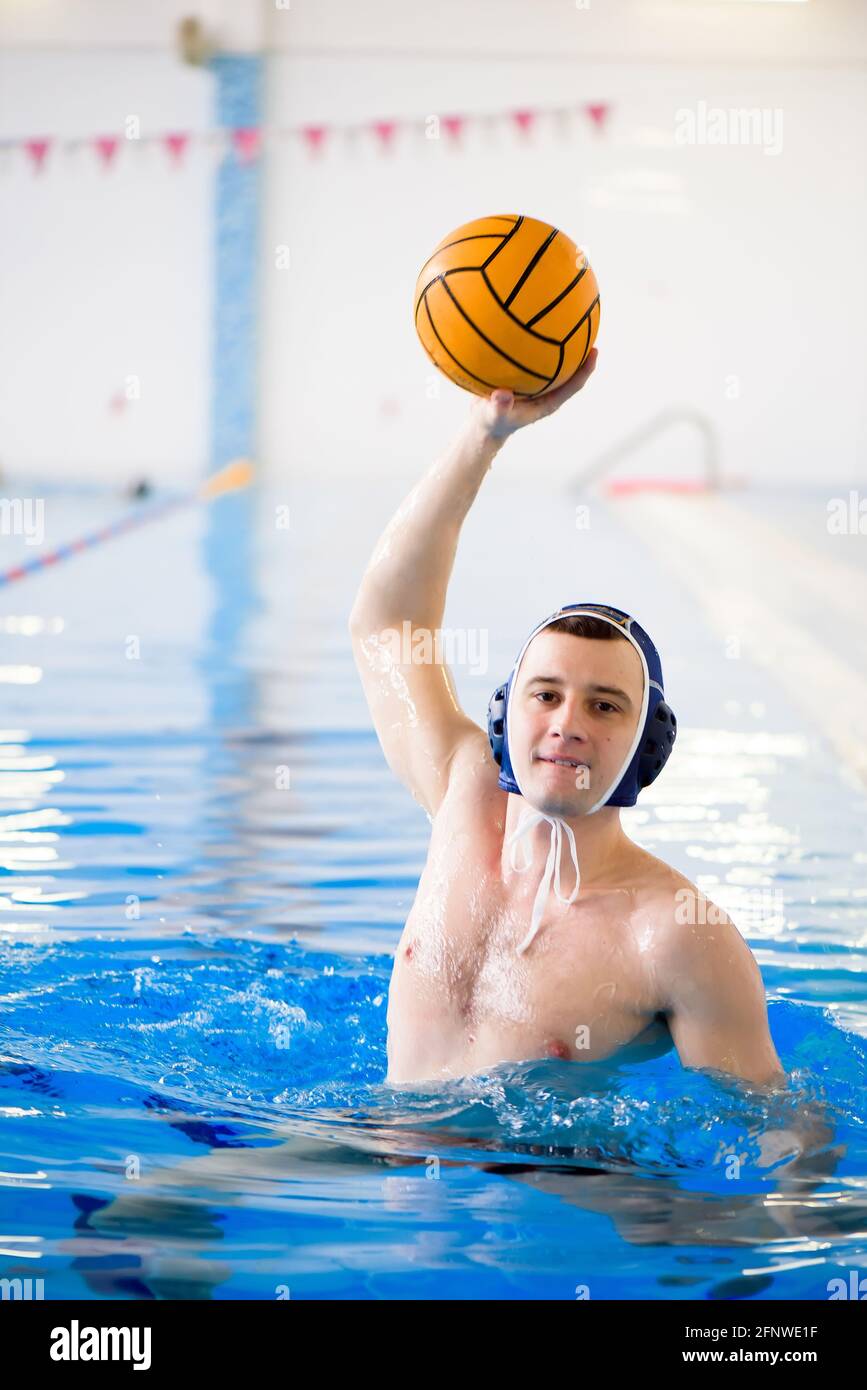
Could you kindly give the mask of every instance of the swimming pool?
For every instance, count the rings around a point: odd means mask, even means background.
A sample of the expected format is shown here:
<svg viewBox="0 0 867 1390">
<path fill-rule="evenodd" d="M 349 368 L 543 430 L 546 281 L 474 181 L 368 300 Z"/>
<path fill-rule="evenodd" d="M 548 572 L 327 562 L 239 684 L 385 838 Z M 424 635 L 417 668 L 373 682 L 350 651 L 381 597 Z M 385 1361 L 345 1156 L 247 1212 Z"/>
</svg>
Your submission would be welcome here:
<svg viewBox="0 0 867 1390">
<path fill-rule="evenodd" d="M 455 671 L 467 709 L 477 719 L 531 624 L 558 603 L 590 598 L 628 608 L 655 633 L 681 734 L 670 768 L 623 822 L 643 845 L 680 868 L 734 915 L 763 969 L 772 1033 L 793 1091 L 772 1101 L 681 1067 L 675 1054 L 612 1071 L 552 1061 L 503 1066 L 477 1077 L 414 1089 L 385 1087 L 385 1017 L 391 958 L 424 860 L 427 818 L 387 771 L 363 703 L 344 626 L 355 584 L 378 531 L 402 493 L 393 486 L 299 488 L 286 530 L 274 524 L 285 497 L 264 491 L 177 516 L 0 593 L 4 727 L 0 752 L 0 1278 L 41 1279 L 48 1298 L 522 1298 L 827 1299 L 829 1281 L 867 1263 L 867 1165 L 862 1098 L 867 1074 L 865 793 L 828 738 L 768 670 L 714 629 L 697 585 L 667 567 L 624 504 L 594 500 L 591 526 L 577 530 L 569 496 L 494 479 L 463 535 L 446 620 L 490 633 L 487 669 Z M 829 545 L 819 494 L 738 495 L 727 502 L 752 526 L 777 524 L 819 564 Z M 766 1138 L 820 1106 L 834 1131 L 809 1180 L 783 1188 Z M 54 543 L 116 513 L 119 501 L 101 493 L 48 495 Z M 821 635 L 858 682 L 867 670 L 863 637 L 833 605 L 822 607 Z M 775 590 L 770 572 L 761 595 L 782 621 L 816 623 L 796 602 L 810 566 Z M 863 546 L 845 544 L 833 558 L 864 584 Z M 501 545 L 510 534 L 527 543 L 512 567 Z M 744 1161 L 734 1182 L 720 1160 L 734 1152 Z"/>
</svg>

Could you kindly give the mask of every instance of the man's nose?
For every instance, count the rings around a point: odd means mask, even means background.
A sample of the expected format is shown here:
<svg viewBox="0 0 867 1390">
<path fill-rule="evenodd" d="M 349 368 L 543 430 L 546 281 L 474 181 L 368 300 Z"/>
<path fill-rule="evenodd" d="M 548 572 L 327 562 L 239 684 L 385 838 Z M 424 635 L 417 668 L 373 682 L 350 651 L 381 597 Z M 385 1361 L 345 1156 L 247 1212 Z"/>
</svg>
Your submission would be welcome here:
<svg viewBox="0 0 867 1390">
<path fill-rule="evenodd" d="M 586 723 L 580 706 L 567 701 L 562 704 L 556 712 L 551 727 L 551 732 L 557 734 L 567 742 L 573 739 L 583 742 L 587 739 Z"/>
</svg>

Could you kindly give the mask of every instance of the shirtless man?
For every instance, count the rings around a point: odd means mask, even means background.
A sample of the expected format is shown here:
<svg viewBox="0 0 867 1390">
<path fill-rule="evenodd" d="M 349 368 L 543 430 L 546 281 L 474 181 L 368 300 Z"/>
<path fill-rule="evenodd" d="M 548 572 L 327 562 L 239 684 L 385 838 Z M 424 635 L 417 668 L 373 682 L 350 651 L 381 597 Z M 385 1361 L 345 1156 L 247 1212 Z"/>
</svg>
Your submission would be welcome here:
<svg viewBox="0 0 867 1390">
<path fill-rule="evenodd" d="M 396 955 L 388 999 L 388 1081 L 398 1084 L 474 1074 L 500 1062 L 555 1057 L 576 1061 L 635 1060 L 675 1046 L 683 1066 L 715 1069 L 763 1087 L 787 1081 L 769 1033 L 763 985 L 755 959 L 733 922 L 682 875 L 629 840 L 620 823 L 620 806 L 632 803 L 669 751 L 675 726 L 662 697 L 662 673 L 651 639 L 626 615 L 594 605 L 582 616 L 561 612 L 532 635 L 510 679 L 507 705 L 496 703 L 492 728 L 506 735 L 495 741 L 461 710 L 451 673 L 443 662 L 417 663 L 395 639 L 400 632 L 433 638 L 440 629 L 461 526 L 496 456 L 511 433 L 550 414 L 583 387 L 595 367 L 595 349 L 582 369 L 560 389 L 532 402 L 501 391 L 477 400 L 452 446 L 405 499 L 376 546 L 349 618 L 354 654 L 376 731 L 389 766 L 427 812 L 432 827 L 428 857 Z M 642 754 L 647 738 L 659 734 L 653 758 Z"/>
</svg>

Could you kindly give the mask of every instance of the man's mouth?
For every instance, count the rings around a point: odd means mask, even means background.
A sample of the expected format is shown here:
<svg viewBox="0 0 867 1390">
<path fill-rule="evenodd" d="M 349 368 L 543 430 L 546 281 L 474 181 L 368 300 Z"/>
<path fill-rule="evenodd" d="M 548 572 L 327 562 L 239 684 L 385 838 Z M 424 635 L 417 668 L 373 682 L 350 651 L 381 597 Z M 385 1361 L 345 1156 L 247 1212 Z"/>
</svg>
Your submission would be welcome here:
<svg viewBox="0 0 867 1390">
<path fill-rule="evenodd" d="M 563 757 L 558 757 L 541 755 L 537 755 L 537 759 L 543 761 L 556 765 L 568 767 L 574 769 L 581 767 L 585 767 L 589 769 L 589 765 L 585 762 L 580 760 Z"/>
</svg>

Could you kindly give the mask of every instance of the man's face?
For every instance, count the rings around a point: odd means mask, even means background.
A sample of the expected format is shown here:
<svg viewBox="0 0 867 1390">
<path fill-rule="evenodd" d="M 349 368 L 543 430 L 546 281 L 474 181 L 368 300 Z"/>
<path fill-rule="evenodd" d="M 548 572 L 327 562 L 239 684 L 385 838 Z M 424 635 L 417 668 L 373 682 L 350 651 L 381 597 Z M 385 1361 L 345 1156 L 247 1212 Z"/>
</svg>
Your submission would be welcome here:
<svg viewBox="0 0 867 1390">
<path fill-rule="evenodd" d="M 567 817 L 585 814 L 611 784 L 623 763 L 634 737 L 643 699 L 643 668 L 638 653 L 627 639 L 602 640 L 543 630 L 532 640 L 522 660 L 510 698 L 508 716 L 510 756 L 517 780 L 526 798 L 541 811 Z"/>
</svg>

